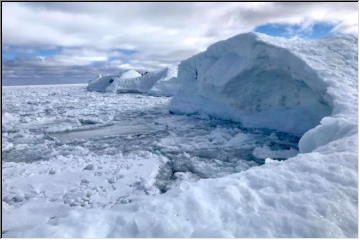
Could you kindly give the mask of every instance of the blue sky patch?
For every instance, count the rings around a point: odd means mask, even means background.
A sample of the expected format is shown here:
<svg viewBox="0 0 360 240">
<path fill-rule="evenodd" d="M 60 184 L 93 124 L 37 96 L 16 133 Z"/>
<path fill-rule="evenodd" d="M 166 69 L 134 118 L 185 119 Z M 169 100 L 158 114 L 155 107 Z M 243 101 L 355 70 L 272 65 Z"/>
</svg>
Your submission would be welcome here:
<svg viewBox="0 0 360 240">
<path fill-rule="evenodd" d="M 18 58 L 34 58 L 40 56 L 44 57 L 58 55 L 65 48 L 61 47 L 46 48 L 36 47 L 25 47 L 12 45 L 8 45 L 3 48 L 2 57 L 7 60 L 10 60 Z M 122 56 L 118 57 L 110 57 L 110 60 L 114 60 L 121 59 L 132 56 L 134 54 L 139 52 L 137 50 L 119 49 L 113 49 L 110 51 L 114 52 L 118 52 L 122 54 Z"/>
<path fill-rule="evenodd" d="M 116 50 L 126 55 L 132 55 L 136 53 L 138 53 L 138 51 L 137 50 L 125 49 L 118 49 Z"/>
<path fill-rule="evenodd" d="M 60 53 L 62 49 L 62 47 L 47 48 L 27 47 L 23 47 L 11 45 L 9 46 L 5 46 L 2 53 L 2 57 L 7 60 L 11 60 L 17 58 L 22 58 L 24 57 L 29 58 L 33 58 L 39 56 L 43 56 L 43 57 L 55 55 Z"/>
<path fill-rule="evenodd" d="M 254 31 L 258 32 L 273 36 L 285 37 L 286 38 L 298 37 L 306 39 L 314 39 L 326 37 L 335 34 L 332 32 L 334 25 L 327 23 L 316 23 L 305 27 L 300 24 L 267 24 L 256 27 Z"/>
</svg>

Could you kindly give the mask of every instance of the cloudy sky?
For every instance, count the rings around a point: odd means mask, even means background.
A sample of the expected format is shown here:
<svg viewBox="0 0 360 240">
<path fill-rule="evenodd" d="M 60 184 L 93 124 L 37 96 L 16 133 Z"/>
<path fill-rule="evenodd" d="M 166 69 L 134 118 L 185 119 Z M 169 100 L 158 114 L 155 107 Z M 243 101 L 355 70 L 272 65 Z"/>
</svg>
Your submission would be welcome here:
<svg viewBox="0 0 360 240">
<path fill-rule="evenodd" d="M 324 37 L 334 34 L 358 34 L 358 3 L 208 3 L 117 3 L 113 2 L 103 3 L 81 3 L 37 2 L 30 3 L 2 2 L 2 60 L 4 85 L 65 83 L 86 82 L 100 74 L 115 73 L 122 69 L 132 68 L 152 70 L 174 64 L 204 50 L 211 44 L 243 32 L 256 31 L 271 35 L 287 37 L 316 38 Z"/>
</svg>

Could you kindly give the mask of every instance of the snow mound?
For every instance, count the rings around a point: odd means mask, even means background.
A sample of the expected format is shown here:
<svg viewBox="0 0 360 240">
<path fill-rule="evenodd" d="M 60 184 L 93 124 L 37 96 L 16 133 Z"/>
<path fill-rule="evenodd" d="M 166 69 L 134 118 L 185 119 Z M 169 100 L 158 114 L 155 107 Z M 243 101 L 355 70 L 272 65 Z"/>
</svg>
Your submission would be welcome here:
<svg viewBox="0 0 360 240">
<path fill-rule="evenodd" d="M 123 93 L 149 93 L 153 95 L 164 96 L 172 96 L 177 90 L 179 85 L 176 80 L 177 71 L 177 67 L 171 67 L 169 68 L 165 68 L 158 71 L 152 72 L 147 72 L 142 75 L 138 72 L 134 70 L 129 70 L 122 73 L 118 75 L 108 75 L 103 77 L 101 76 L 94 80 L 89 82 L 87 89 L 90 91 L 106 92 Z"/>
<path fill-rule="evenodd" d="M 178 80 L 181 84 L 180 90 L 171 103 L 171 111 L 178 113 L 188 113 L 203 112 L 223 118 L 242 122 L 245 127 L 260 127 L 278 130 L 295 134 L 300 136 L 310 129 L 316 126 L 324 116 L 331 114 L 338 107 L 334 106 L 341 95 L 327 89 L 334 83 L 339 84 L 338 77 L 339 73 L 346 75 L 346 79 L 352 79 L 356 78 L 355 63 L 356 54 L 353 50 L 356 46 L 356 40 L 348 35 L 337 40 L 285 40 L 252 33 L 239 35 L 211 46 L 204 52 L 194 56 L 182 62 L 179 66 Z M 331 50 L 339 45 L 341 41 L 345 43 L 338 50 L 344 51 L 347 56 L 336 56 L 342 54 Z M 345 70 L 337 69 L 342 65 L 346 65 Z"/>
<path fill-rule="evenodd" d="M 134 70 L 128 70 L 121 74 L 121 78 L 124 79 L 135 78 L 143 76 L 138 72 Z"/>
</svg>

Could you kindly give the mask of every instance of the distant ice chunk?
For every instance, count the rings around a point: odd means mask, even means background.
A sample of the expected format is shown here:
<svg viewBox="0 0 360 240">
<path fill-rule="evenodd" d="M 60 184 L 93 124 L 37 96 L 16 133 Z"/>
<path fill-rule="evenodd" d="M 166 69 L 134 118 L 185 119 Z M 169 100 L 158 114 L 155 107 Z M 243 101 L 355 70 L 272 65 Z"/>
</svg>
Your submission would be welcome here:
<svg viewBox="0 0 360 240">
<path fill-rule="evenodd" d="M 89 82 L 87 89 L 90 91 L 106 92 L 123 93 L 149 93 L 153 95 L 166 96 L 171 96 L 175 93 L 179 86 L 176 79 L 177 71 L 177 67 L 173 67 L 165 68 L 157 71 L 151 72 L 145 72 L 142 74 L 135 70 L 129 70 L 117 75 L 100 76 L 100 77 L 94 80 Z"/>
<path fill-rule="evenodd" d="M 262 159 L 271 158 L 275 158 L 286 159 L 292 157 L 294 157 L 298 152 L 296 149 L 292 148 L 291 148 L 288 150 L 271 150 L 268 146 L 265 146 L 261 147 L 256 147 L 253 151 L 253 155 L 258 158 Z"/>
<path fill-rule="evenodd" d="M 114 79 L 119 77 L 119 75 L 109 75 L 105 76 L 99 75 L 99 77 L 93 80 L 92 80 L 88 83 L 87 90 L 90 91 L 105 92 L 108 86 L 110 86 L 114 81 Z"/>
<path fill-rule="evenodd" d="M 87 87 L 88 90 L 90 91 L 107 92 L 113 88 L 109 87 L 115 84 L 117 85 L 120 83 L 116 83 L 122 80 L 125 81 L 125 79 L 131 79 L 143 76 L 140 73 L 135 70 L 127 70 L 123 72 L 122 72 L 117 75 L 108 75 L 104 76 L 100 75 L 97 79 L 90 81 Z"/>
<path fill-rule="evenodd" d="M 251 147 L 254 143 L 253 136 L 252 138 L 251 134 L 245 134 L 241 132 L 240 132 L 230 139 L 226 144 L 226 146 L 231 147 L 238 147 L 240 146 L 246 148 L 247 146 Z"/>
</svg>

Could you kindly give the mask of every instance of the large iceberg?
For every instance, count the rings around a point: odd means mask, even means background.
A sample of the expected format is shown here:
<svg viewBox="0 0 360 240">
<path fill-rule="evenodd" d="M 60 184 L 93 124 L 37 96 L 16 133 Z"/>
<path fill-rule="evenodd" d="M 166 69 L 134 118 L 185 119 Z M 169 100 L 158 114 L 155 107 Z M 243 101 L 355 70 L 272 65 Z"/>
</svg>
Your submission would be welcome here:
<svg viewBox="0 0 360 240">
<path fill-rule="evenodd" d="M 166 96 L 170 96 L 174 95 L 179 85 L 176 79 L 177 71 L 177 67 L 168 67 L 157 71 L 140 73 L 135 70 L 128 70 L 116 75 L 99 76 L 97 79 L 90 81 L 87 87 L 89 91 L 105 92 L 124 93 L 148 93 L 153 95 Z"/>
<path fill-rule="evenodd" d="M 356 98 L 345 99 L 341 96 L 347 92 L 353 85 L 356 79 L 356 38 L 349 36 L 336 37 L 319 40 L 291 40 L 271 37 L 261 34 L 249 33 L 239 35 L 211 46 L 204 52 L 182 62 L 179 66 L 178 81 L 182 84 L 178 93 L 173 99 L 171 106 L 171 112 L 186 113 L 203 112 L 223 118 L 242 122 L 245 127 L 257 127 L 274 129 L 292 133 L 300 136 L 318 124 L 322 118 L 328 115 L 343 112 L 340 106 L 345 105 L 347 109 L 356 104 Z M 337 85 L 344 85 L 343 91 L 338 89 Z"/>
</svg>

